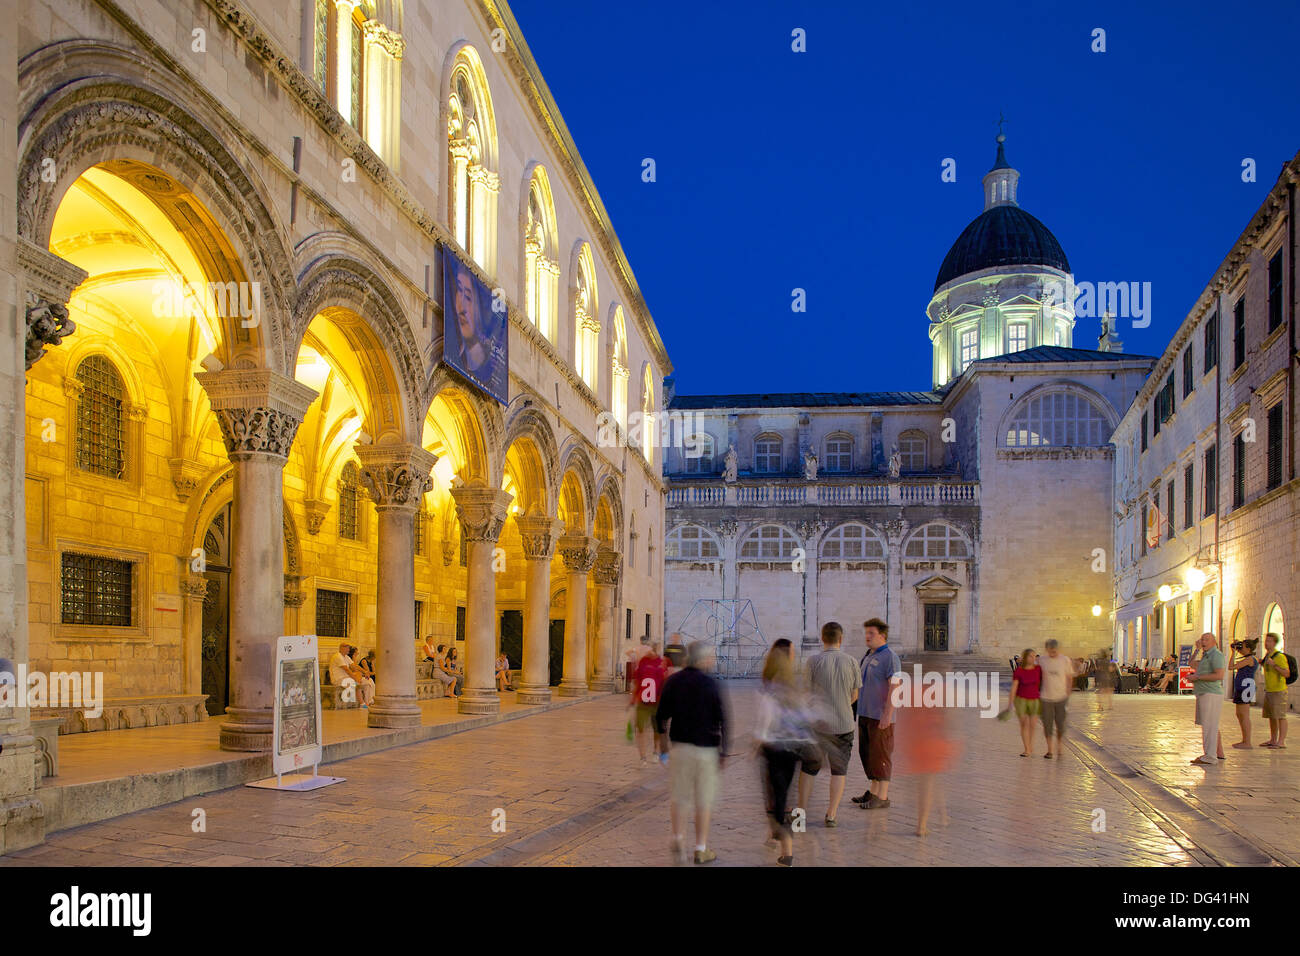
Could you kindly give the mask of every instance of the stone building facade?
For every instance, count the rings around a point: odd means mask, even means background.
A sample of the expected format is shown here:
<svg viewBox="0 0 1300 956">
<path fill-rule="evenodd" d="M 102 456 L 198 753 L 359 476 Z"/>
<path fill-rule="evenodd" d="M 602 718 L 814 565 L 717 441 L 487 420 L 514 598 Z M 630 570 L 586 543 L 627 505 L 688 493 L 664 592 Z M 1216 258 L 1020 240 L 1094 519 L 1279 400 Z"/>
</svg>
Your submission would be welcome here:
<svg viewBox="0 0 1300 956">
<path fill-rule="evenodd" d="M 694 636 L 721 639 L 733 656 L 752 656 L 755 630 L 768 642 L 780 636 L 815 644 L 822 622 L 837 620 L 846 627 L 846 647 L 862 650 L 862 621 L 875 615 L 890 621 L 892 642 L 903 652 L 977 652 L 1002 660 L 1053 635 L 1075 654 L 1089 653 L 1109 643 L 1107 604 L 1112 464 L 1111 432 L 1149 370 L 1151 358 L 1123 354 L 1112 329 L 1104 328 L 1096 350 L 1074 348 L 1073 279 L 1062 247 L 1044 225 L 1018 206 L 1018 172 L 1008 164 L 1000 137 L 995 164 L 983 180 L 985 211 L 962 232 L 941 266 L 927 310 L 934 368 L 931 391 L 669 396 L 675 446 L 665 450 L 664 467 L 669 480 L 665 624 Z"/>
<path fill-rule="evenodd" d="M 1127 661 L 1171 655 L 1206 631 L 1219 635 L 1220 643 L 1277 633 L 1285 643 L 1287 618 L 1300 612 L 1300 487 L 1296 477 L 1295 358 L 1296 354 L 1295 199 L 1300 154 L 1289 163 L 1180 326 L 1116 430 L 1114 621 L 1116 656 Z"/>
<path fill-rule="evenodd" d="M 4 216 L 5 308 L 14 319 L 5 350 L 3 440 L 0 657 L 41 671 L 102 670 L 111 711 L 128 726 L 217 717 L 223 748 L 260 751 L 269 745 L 272 644 L 280 634 L 318 633 L 324 658 L 343 640 L 378 653 L 378 696 L 368 715 L 372 727 L 418 724 L 416 657 L 424 635 L 459 648 L 467 669 L 463 713 L 496 711 L 493 661 L 501 648 L 520 672 L 520 702 L 550 699 L 553 654 L 560 695 L 613 688 L 625 643 L 661 626 L 664 490 L 657 450 L 636 421 L 657 411 L 669 358 L 595 188 L 506 3 L 492 0 L 403 5 L 402 0 L 306 0 L 277 4 L 23 0 L 3 42 Z M 508 392 L 498 400 L 444 362 L 441 251 L 448 250 L 503 306 L 509 354 Z M 28 712 L 0 713 L 0 849 L 29 842 L 40 829 Z"/>
</svg>

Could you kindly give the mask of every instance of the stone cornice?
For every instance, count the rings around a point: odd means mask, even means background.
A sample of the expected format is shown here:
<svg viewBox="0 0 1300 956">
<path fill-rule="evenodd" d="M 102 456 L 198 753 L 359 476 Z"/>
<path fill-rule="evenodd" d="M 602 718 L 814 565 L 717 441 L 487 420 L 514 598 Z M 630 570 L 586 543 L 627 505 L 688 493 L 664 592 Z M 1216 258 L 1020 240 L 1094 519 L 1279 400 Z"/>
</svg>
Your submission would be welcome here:
<svg viewBox="0 0 1300 956">
<path fill-rule="evenodd" d="M 319 396 L 315 390 L 295 380 L 269 369 L 225 369 L 220 371 L 195 373 L 195 378 L 203 388 L 213 410 L 264 408 L 282 413 L 301 421 L 310 405 Z"/>
<path fill-rule="evenodd" d="M 36 245 L 24 237 L 18 236 L 16 244 L 18 263 L 23 274 L 27 294 L 49 302 L 67 304 L 74 290 L 89 276 L 87 272 L 74 264 Z"/>
<path fill-rule="evenodd" d="M 1110 460 L 1114 458 L 1114 446 L 1103 446 L 1101 447 L 1049 447 L 1027 448 L 997 448 L 997 459 L 1001 461 L 1006 460 Z"/>
</svg>

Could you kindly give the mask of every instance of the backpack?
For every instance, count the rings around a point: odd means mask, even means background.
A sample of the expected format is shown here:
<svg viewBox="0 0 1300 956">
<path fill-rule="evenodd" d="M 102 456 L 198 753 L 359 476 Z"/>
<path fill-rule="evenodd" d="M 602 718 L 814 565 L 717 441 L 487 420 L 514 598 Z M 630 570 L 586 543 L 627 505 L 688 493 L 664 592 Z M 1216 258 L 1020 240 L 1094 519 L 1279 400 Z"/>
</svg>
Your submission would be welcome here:
<svg viewBox="0 0 1300 956">
<path fill-rule="evenodd" d="M 1286 658 L 1289 671 L 1285 680 L 1287 685 L 1293 684 L 1299 675 L 1297 667 L 1297 660 L 1293 655 L 1283 652 L 1283 656 Z"/>
</svg>

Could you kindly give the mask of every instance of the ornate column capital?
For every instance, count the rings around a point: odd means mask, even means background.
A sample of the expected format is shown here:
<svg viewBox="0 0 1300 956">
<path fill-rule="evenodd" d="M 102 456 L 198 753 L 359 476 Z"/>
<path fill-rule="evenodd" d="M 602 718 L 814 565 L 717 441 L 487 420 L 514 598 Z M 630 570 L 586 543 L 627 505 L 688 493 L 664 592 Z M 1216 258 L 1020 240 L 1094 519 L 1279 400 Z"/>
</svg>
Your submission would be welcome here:
<svg viewBox="0 0 1300 956">
<path fill-rule="evenodd" d="M 178 500 L 183 502 L 188 500 L 197 490 L 207 471 L 199 462 L 186 458 L 173 458 L 168 461 L 170 472 Z"/>
<path fill-rule="evenodd" d="M 515 522 L 521 537 L 525 558 L 529 560 L 549 560 L 553 557 L 557 543 L 563 533 L 564 525 L 562 521 L 542 515 L 515 515 Z"/>
<path fill-rule="evenodd" d="M 361 464 L 358 479 L 379 509 L 398 508 L 414 512 L 419 508 L 424 494 L 432 488 L 431 471 L 437 460 L 435 455 L 414 444 L 394 445 L 358 445 L 355 449 L 356 456 Z"/>
<path fill-rule="evenodd" d="M 25 369 L 29 370 L 43 356 L 46 346 L 58 346 L 63 339 L 74 332 L 76 327 L 69 317 L 67 305 L 72 293 L 87 277 L 88 272 L 20 236 L 16 243 L 17 256 L 25 288 L 26 335 L 25 346 Z"/>
<path fill-rule="evenodd" d="M 227 369 L 222 371 L 196 373 L 195 378 L 204 389 L 219 423 L 229 456 L 232 461 L 255 455 L 287 459 L 298 427 L 318 393 L 309 387 L 269 369 Z"/>
<path fill-rule="evenodd" d="M 203 601 L 208 597 L 208 579 L 201 574 L 189 573 L 181 577 L 180 588 L 184 599 Z M 184 559 L 188 561 L 188 554 Z"/>
<path fill-rule="evenodd" d="M 470 542 L 496 543 L 506 518 L 508 506 L 513 499 L 512 495 L 499 489 L 484 487 L 462 487 L 450 489 L 454 500 L 463 540 Z"/>
<path fill-rule="evenodd" d="M 618 586 L 622 568 L 622 553 L 605 545 L 600 545 L 597 550 L 593 573 L 594 580 L 597 586 L 608 587 Z"/>
<path fill-rule="evenodd" d="M 591 571 L 597 557 L 598 539 L 584 534 L 573 534 L 565 533 L 559 540 L 558 549 L 568 571 L 585 574 Z"/>
<path fill-rule="evenodd" d="M 365 41 L 376 44 L 395 60 L 401 60 L 404 54 L 405 42 L 401 35 L 385 26 L 377 20 L 366 20 L 362 26 L 363 36 Z"/>
<path fill-rule="evenodd" d="M 306 516 L 306 522 L 308 533 L 313 536 L 319 533 L 330 507 L 329 502 L 319 499 L 309 498 L 304 501 Z"/>
</svg>

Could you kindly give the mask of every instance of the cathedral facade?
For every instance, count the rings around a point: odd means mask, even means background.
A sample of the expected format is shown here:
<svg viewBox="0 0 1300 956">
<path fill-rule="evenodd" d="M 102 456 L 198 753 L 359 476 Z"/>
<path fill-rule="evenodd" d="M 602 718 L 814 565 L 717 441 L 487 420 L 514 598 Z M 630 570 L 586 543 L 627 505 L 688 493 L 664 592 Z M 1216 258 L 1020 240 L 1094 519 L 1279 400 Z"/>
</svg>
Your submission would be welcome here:
<svg viewBox="0 0 1300 956">
<path fill-rule="evenodd" d="M 1077 655 L 1109 646 L 1112 433 L 1148 373 L 1152 359 L 1123 353 L 1112 327 L 1105 323 L 1096 349 L 1076 348 L 1075 289 L 1066 253 L 1046 226 L 1019 206 L 1019 173 L 1008 164 L 1001 135 L 994 164 L 983 180 L 984 211 L 961 232 L 939 269 L 927 309 L 934 370 L 929 390 L 910 392 L 678 395 L 669 388 L 667 405 L 681 439 L 664 453 L 668 485 L 665 624 L 672 630 L 721 642 L 724 667 L 751 674 L 756 647 L 782 637 L 814 645 L 826 620 L 844 624 L 848 650 L 862 650 L 862 621 L 879 616 L 891 624 L 891 640 L 901 652 L 974 653 L 1001 661 L 1052 636 Z"/>
<path fill-rule="evenodd" d="M 489 715 L 500 708 L 493 661 L 506 654 L 523 704 L 613 688 L 626 642 L 661 629 L 664 494 L 657 449 L 636 437 L 635 418 L 656 413 L 670 360 L 593 183 L 507 5 L 497 0 L 402 5 L 401 0 L 300 0 L 279 4 L 24 0 L 3 39 L 4 272 L 8 323 L 0 427 L 5 463 L 0 481 L 0 660 L 43 672 L 94 670 L 105 674 L 105 713 L 0 711 L 0 852 L 38 839 L 43 826 L 33 721 L 56 718 L 65 733 L 215 719 L 224 749 L 259 751 L 270 747 L 273 644 L 281 634 L 317 634 L 325 659 L 343 642 L 377 652 L 378 694 L 366 718 L 376 728 L 418 725 L 427 684 L 417 667 L 425 638 L 457 648 L 466 670 L 460 712 Z"/>
</svg>

